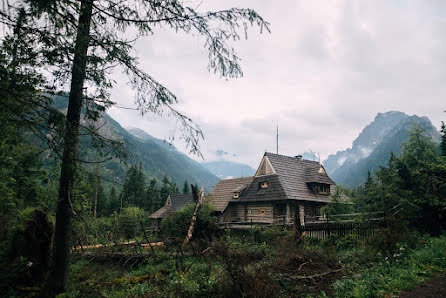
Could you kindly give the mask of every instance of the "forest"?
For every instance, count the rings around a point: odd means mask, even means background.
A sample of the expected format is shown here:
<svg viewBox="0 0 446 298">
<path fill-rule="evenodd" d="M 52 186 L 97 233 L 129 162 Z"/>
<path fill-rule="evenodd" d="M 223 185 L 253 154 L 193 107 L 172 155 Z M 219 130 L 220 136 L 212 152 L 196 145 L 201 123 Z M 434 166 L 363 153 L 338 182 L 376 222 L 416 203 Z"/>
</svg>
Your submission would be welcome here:
<svg viewBox="0 0 446 298">
<path fill-rule="evenodd" d="M 237 78 L 243 74 L 231 42 L 239 40 L 252 26 L 261 32 L 269 32 L 269 23 L 253 10 L 236 8 L 201 13 L 177 1 L 21 0 L 1 3 L 0 22 L 4 27 L 0 48 L 0 294 L 9 297 L 332 297 L 379 297 L 401 295 L 433 277 L 443 276 L 446 265 L 446 125 L 441 123 L 441 139 L 439 144 L 419 126 L 410 127 L 407 142 L 401 144 L 401 153 L 390 155 L 388 164 L 369 174 L 366 183 L 351 189 L 339 185 L 331 197 L 331 202 L 320 211 L 335 222 L 354 214 L 353 223 L 367 224 L 372 213 L 382 214 L 379 225 L 366 238 L 353 231 L 342 236 L 334 234 L 322 239 L 308 236 L 297 220 L 290 226 L 252 227 L 245 231 L 222 229 L 217 225 L 214 211 L 200 187 L 187 180 L 180 186 L 165 174 L 161 181 L 145 174 L 142 165 L 128 162 L 129 150 L 120 139 L 103 133 L 98 125 L 106 110 L 116 104 L 109 95 L 114 82 L 110 75 L 112 68 L 125 73 L 135 90 L 135 108 L 142 115 L 149 113 L 173 117 L 180 123 L 179 132 L 191 153 L 199 155 L 203 134 L 198 124 L 174 108 L 178 97 L 140 68 L 132 50 L 132 38 L 143 38 L 154 31 L 157 26 L 204 37 L 210 71 L 227 78 Z M 169 194 L 174 192 L 193 195 L 194 202 L 163 219 L 160 233 L 150 230 L 149 215 L 164 205 Z M 127 170 L 124 182 L 116 181 L 105 173 L 101 165 L 112 160 L 124 165 Z M 68 109 L 59 109 L 53 99 L 60 94 L 69 94 Z"/>
</svg>

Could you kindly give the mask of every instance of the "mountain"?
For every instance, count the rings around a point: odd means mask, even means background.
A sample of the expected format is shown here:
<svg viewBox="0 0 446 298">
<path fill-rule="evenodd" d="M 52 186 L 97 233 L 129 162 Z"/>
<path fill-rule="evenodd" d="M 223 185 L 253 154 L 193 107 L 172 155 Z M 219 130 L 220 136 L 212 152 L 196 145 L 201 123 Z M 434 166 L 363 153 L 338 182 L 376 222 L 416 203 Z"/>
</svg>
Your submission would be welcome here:
<svg viewBox="0 0 446 298">
<path fill-rule="evenodd" d="M 368 171 L 373 173 L 381 166 L 385 166 L 389 160 L 391 152 L 396 154 L 401 152 L 401 143 L 406 142 L 408 138 L 408 132 L 413 124 L 417 124 L 424 128 L 437 142 L 440 137 L 438 132 L 427 117 L 410 116 L 404 113 L 395 111 L 385 113 L 378 113 L 373 122 L 366 126 L 354 141 L 351 148 L 343 151 L 339 151 L 335 154 L 328 157 L 323 163 L 327 172 L 336 183 L 352 187 L 357 186 L 365 181 Z"/>
<path fill-rule="evenodd" d="M 201 163 L 205 168 L 218 177 L 222 179 L 243 177 L 252 176 L 255 174 L 256 170 L 248 165 L 240 163 L 222 160 L 221 161 L 217 161 L 205 162 Z"/>
<path fill-rule="evenodd" d="M 130 148 L 134 155 L 135 162 L 141 161 L 144 169 L 154 176 L 160 179 L 165 173 L 180 186 L 187 180 L 190 183 L 202 185 L 206 188 L 212 187 L 218 182 L 218 178 L 199 163 L 177 150 L 175 146 L 168 142 L 155 138 L 139 128 L 127 128 L 126 133 L 134 139 L 126 140 L 133 145 Z"/>
<path fill-rule="evenodd" d="M 99 128 L 99 133 L 109 138 L 121 140 L 130 156 L 123 162 L 117 159 L 113 159 L 100 165 L 101 176 L 114 181 L 124 182 L 127 170 L 130 165 L 141 165 L 147 177 L 155 177 L 160 181 L 166 174 L 181 188 L 185 180 L 193 184 L 203 185 L 206 188 L 213 187 L 218 181 L 217 177 L 198 163 L 179 151 L 170 143 L 153 137 L 141 129 L 133 128 L 125 129 L 116 121 L 106 113 L 102 113 L 102 118 L 94 125 Z M 68 99 L 66 96 L 54 96 L 54 106 L 62 111 L 66 110 Z M 88 151 L 88 142 L 84 139 L 80 141 L 80 150 Z"/>
</svg>

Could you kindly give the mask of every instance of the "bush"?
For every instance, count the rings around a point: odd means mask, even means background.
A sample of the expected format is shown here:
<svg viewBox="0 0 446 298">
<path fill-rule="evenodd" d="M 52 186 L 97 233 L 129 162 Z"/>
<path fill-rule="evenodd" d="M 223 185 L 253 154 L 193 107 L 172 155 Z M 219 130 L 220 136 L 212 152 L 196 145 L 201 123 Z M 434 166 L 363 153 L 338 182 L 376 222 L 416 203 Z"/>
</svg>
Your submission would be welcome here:
<svg viewBox="0 0 446 298">
<path fill-rule="evenodd" d="M 162 220 L 161 226 L 161 230 L 164 235 L 168 237 L 173 237 L 177 238 L 186 236 L 190 223 L 192 217 L 195 209 L 195 204 L 192 203 L 174 213 L 173 213 L 167 217 Z M 217 228 L 215 224 L 216 220 L 215 216 L 211 215 L 213 209 L 211 205 L 204 203 L 201 207 L 198 214 L 197 219 L 195 226 L 194 233 L 194 238 L 198 237 L 211 239 L 214 232 L 216 232 Z"/>
<path fill-rule="evenodd" d="M 119 225 L 122 232 L 123 237 L 126 239 L 134 238 L 137 234 L 140 229 L 140 223 L 144 221 L 145 213 L 143 210 L 137 207 L 129 207 L 122 209 L 121 213 L 119 216 Z"/>
<path fill-rule="evenodd" d="M 0 296 L 4 291 L 3 286 L 12 288 L 20 286 L 25 286 L 40 285 L 46 278 L 49 267 L 51 242 L 52 244 L 53 226 L 45 211 L 29 208 L 21 211 L 15 219 L 9 222 L 8 245 L 0 253 Z"/>
<path fill-rule="evenodd" d="M 265 242 L 269 244 L 273 244 L 277 242 L 279 240 L 289 236 L 292 232 L 287 230 L 283 227 L 279 226 L 275 226 L 267 227 L 266 229 L 262 229 L 260 226 L 256 226 L 251 229 L 250 228 L 250 233 L 253 238 L 254 242 L 261 243 Z"/>
</svg>

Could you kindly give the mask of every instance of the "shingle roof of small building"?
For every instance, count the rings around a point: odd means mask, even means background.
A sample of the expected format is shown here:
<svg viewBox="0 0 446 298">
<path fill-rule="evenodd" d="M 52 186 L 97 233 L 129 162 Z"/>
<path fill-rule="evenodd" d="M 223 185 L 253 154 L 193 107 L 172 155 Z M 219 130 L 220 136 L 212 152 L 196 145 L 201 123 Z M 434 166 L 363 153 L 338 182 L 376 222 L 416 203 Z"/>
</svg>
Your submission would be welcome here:
<svg viewBox="0 0 446 298">
<path fill-rule="evenodd" d="M 176 211 L 184 207 L 188 204 L 192 202 L 193 202 L 193 198 L 192 194 L 171 193 L 166 201 L 165 205 L 153 213 L 151 214 L 149 218 L 154 219 L 163 218 L 167 216 L 171 213 Z M 170 198 L 170 203 L 168 206 L 168 202 Z"/>
<path fill-rule="evenodd" d="M 192 194 L 191 194 L 171 193 L 170 196 L 172 207 L 173 210 L 175 211 L 182 208 L 188 204 L 194 201 L 193 198 Z"/>
<path fill-rule="evenodd" d="M 234 190 L 241 191 L 249 185 L 253 181 L 254 177 L 250 176 L 251 177 L 246 177 L 220 180 L 214 188 L 210 194 L 210 202 L 217 211 L 223 212 L 233 197 Z"/>
</svg>

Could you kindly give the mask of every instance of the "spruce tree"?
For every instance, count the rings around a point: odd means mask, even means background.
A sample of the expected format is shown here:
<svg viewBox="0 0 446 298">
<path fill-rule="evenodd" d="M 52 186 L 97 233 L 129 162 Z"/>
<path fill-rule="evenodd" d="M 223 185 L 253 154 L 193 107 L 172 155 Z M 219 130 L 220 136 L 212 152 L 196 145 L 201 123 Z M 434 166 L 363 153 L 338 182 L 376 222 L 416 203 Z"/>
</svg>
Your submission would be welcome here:
<svg viewBox="0 0 446 298">
<path fill-rule="evenodd" d="M 441 127 L 441 131 L 442 135 L 441 134 L 440 150 L 440 154 L 445 157 L 446 157 L 446 126 L 444 122 L 442 121 Z"/>
<path fill-rule="evenodd" d="M 184 182 L 183 189 L 183 191 L 182 189 L 183 194 L 189 194 L 190 192 L 190 187 L 188 182 L 187 179 Z"/>
<path fill-rule="evenodd" d="M 118 212 L 120 208 L 120 202 L 118 194 L 115 186 L 112 186 L 110 190 L 109 197 L 109 203 L 107 213 L 107 215 L 111 214 L 116 211 Z"/>
<path fill-rule="evenodd" d="M 136 167 L 137 166 L 133 166 L 128 170 L 125 182 L 122 189 L 121 196 L 123 207 L 134 206 L 142 207 L 145 197 L 145 178 L 144 174 L 141 169 Z"/>
<path fill-rule="evenodd" d="M 149 184 L 146 191 L 146 209 L 151 213 L 152 213 L 158 209 L 163 205 L 163 202 L 161 198 L 160 191 L 157 186 L 158 182 L 156 179 L 157 178 L 154 178 L 150 179 Z"/>
</svg>

